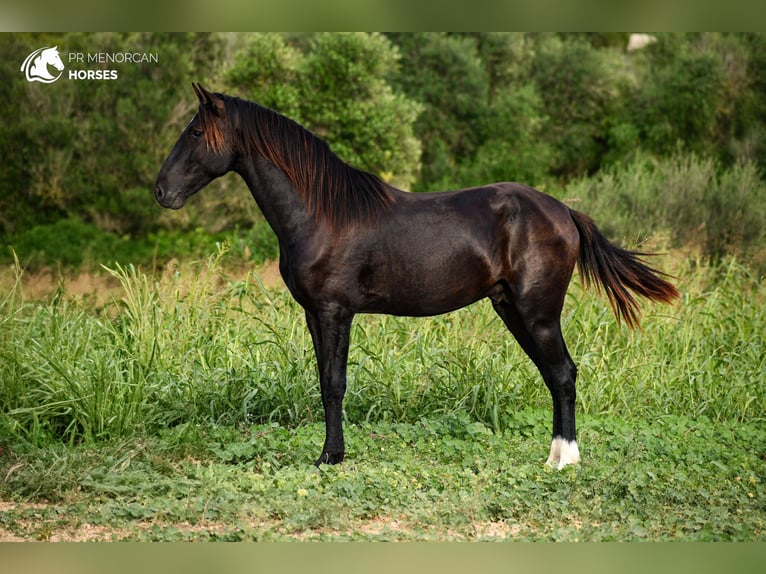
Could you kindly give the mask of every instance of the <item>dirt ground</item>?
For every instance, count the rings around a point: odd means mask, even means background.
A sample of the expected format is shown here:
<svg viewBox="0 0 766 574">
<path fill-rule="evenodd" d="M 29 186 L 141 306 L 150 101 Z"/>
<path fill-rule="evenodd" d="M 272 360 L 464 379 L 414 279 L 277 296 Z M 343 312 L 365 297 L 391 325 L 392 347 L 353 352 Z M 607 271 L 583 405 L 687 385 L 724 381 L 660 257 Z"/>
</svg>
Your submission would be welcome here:
<svg viewBox="0 0 766 574">
<path fill-rule="evenodd" d="M 91 272 L 65 273 L 52 269 L 44 269 L 33 272 L 24 272 L 21 277 L 21 292 L 25 301 L 40 301 L 50 299 L 61 287 L 65 298 L 73 300 L 85 300 L 96 308 L 101 308 L 115 298 L 120 298 L 121 286 L 117 279 L 105 272 Z M 251 267 L 244 267 L 232 270 L 226 270 L 226 275 L 233 280 L 242 280 L 250 273 L 255 273 L 267 288 L 276 288 L 285 287 L 279 272 L 277 261 L 268 261 L 262 265 Z M 10 291 L 16 280 L 14 268 L 8 266 L 0 270 L 0 296 Z"/>
<path fill-rule="evenodd" d="M 0 526 L 0 542 L 83 542 L 133 540 L 161 525 L 137 520 L 129 526 L 121 527 L 106 525 L 96 525 L 80 521 L 75 517 L 67 520 L 64 506 L 57 514 L 64 519 L 55 524 L 34 518 L 35 510 L 50 510 L 50 505 L 43 503 L 19 503 L 0 501 L 0 513 L 21 513 L 30 517 L 22 520 L 17 529 L 29 534 L 22 536 Z M 440 534 L 446 540 L 480 540 L 485 539 L 500 540 L 515 539 L 521 531 L 521 525 L 501 522 L 481 521 L 473 524 L 472 532 L 455 532 L 449 530 Z M 389 517 L 380 517 L 355 524 L 353 530 L 357 534 L 361 533 L 372 538 L 385 534 L 389 535 L 399 533 L 406 539 L 412 532 L 412 526 L 401 520 Z M 231 524 L 209 521 L 200 524 L 176 523 L 164 526 L 172 527 L 175 532 L 196 533 L 205 533 L 224 536 L 231 528 Z M 305 541 L 317 538 L 322 535 L 343 535 L 341 531 L 312 531 L 290 533 L 286 538 L 297 541 Z M 272 527 L 277 532 L 279 524 L 258 523 L 249 525 L 254 528 Z"/>
</svg>

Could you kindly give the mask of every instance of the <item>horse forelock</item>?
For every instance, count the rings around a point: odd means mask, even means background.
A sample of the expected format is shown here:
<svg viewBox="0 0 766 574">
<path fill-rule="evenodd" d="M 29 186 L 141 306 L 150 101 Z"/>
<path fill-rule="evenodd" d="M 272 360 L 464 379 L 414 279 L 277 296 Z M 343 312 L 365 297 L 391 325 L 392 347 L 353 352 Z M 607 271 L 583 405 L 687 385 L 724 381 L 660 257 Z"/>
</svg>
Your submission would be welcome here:
<svg viewBox="0 0 766 574">
<path fill-rule="evenodd" d="M 211 148 L 218 137 L 239 152 L 250 157 L 257 153 L 283 171 L 311 214 L 318 220 L 322 220 L 334 229 L 358 221 L 367 223 L 374 222 L 382 210 L 395 203 L 390 187 L 376 176 L 351 166 L 338 157 L 325 141 L 293 120 L 273 110 L 252 102 L 224 95 L 226 110 L 226 134 L 213 134 L 211 128 Z"/>
</svg>

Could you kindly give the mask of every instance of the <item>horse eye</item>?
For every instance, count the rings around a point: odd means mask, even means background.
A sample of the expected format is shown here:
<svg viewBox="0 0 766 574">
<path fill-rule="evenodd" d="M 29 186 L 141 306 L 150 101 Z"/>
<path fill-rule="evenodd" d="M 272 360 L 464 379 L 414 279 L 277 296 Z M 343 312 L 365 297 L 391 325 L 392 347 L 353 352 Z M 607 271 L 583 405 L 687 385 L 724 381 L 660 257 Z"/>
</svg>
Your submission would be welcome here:
<svg viewBox="0 0 766 574">
<path fill-rule="evenodd" d="M 191 130 L 192 137 L 199 138 L 202 134 L 202 132 L 200 130 L 195 129 Z"/>
</svg>

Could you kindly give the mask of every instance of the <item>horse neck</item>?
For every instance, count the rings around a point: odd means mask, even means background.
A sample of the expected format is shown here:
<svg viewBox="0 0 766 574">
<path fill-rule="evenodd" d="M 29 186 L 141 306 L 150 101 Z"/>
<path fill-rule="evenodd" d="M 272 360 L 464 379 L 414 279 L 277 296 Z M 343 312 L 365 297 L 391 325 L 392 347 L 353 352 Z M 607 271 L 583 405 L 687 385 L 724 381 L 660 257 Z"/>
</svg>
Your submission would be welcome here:
<svg viewBox="0 0 766 574">
<path fill-rule="evenodd" d="M 239 161 L 235 170 L 243 179 L 249 188 L 253 197 L 282 245 L 295 242 L 312 235 L 317 228 L 315 220 L 309 213 L 304 202 L 293 187 L 286 174 L 273 164 L 259 156 L 254 157 L 245 157 Z"/>
</svg>

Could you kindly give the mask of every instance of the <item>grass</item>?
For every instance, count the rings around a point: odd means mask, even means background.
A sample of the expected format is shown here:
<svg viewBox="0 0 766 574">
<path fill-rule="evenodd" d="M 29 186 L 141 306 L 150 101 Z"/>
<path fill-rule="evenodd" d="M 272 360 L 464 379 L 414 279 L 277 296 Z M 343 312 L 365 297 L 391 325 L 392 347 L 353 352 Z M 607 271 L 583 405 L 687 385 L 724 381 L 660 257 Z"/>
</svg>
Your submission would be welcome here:
<svg viewBox="0 0 766 574">
<path fill-rule="evenodd" d="M 553 473 L 543 465 L 550 436 L 550 398 L 537 373 L 487 305 L 479 304 L 450 315 L 425 319 L 361 316 L 354 323 L 345 412 L 349 457 L 342 465 L 317 471 L 311 464 L 322 446 L 323 423 L 315 363 L 300 309 L 285 291 L 263 287 L 257 276 L 232 281 L 223 270 L 223 249 L 202 264 L 170 267 L 154 276 L 128 265 L 107 269 L 122 286 L 112 302 L 100 308 L 67 295 L 65 284 L 43 301 L 26 300 L 18 266 L 0 302 L 0 513 L 0 534 L 27 539 L 243 540 L 304 539 L 764 540 L 766 463 L 766 409 L 763 281 L 733 259 L 714 267 L 689 257 L 674 262 L 684 300 L 675 307 L 645 306 L 644 330 L 633 334 L 617 326 L 607 302 L 573 282 L 562 319 L 572 355 L 579 366 L 578 394 L 579 440 L 584 462 L 579 467 Z"/>
<path fill-rule="evenodd" d="M 82 442 L 123 437 L 183 423 L 242 424 L 275 422 L 291 426 L 322 421 L 315 361 L 301 310 L 286 291 L 266 289 L 253 275 L 242 281 L 227 280 L 217 255 L 195 269 L 170 267 L 160 276 L 150 276 L 131 266 L 108 270 L 122 283 L 122 296 L 97 311 L 85 301 L 68 299 L 61 289 L 44 303 L 25 302 L 17 281 L 2 307 L 3 332 L 0 336 L 2 425 L 16 439 L 40 446 L 49 441 Z M 761 281 L 733 260 L 723 267 L 688 267 L 679 280 L 684 300 L 675 307 L 647 306 L 643 330 L 635 333 L 619 328 L 606 301 L 573 283 L 562 319 L 566 338 L 579 368 L 578 407 L 582 413 L 646 418 L 670 415 L 704 416 L 716 421 L 763 422 L 766 409 L 764 327 L 766 322 Z M 349 388 L 345 404 L 347 419 L 357 422 L 404 422 L 428 416 L 462 412 L 495 430 L 503 431 L 522 407 L 548 408 L 550 398 L 534 367 L 486 304 L 480 303 L 450 315 L 424 319 L 360 315 L 354 324 L 349 362 Z"/>
<path fill-rule="evenodd" d="M 23 539 L 218 540 L 761 540 L 765 538 L 763 452 L 751 448 L 764 433 L 753 425 L 717 424 L 670 416 L 657 423 L 629 423 L 609 417 L 589 417 L 581 441 L 586 458 L 579 467 L 554 472 L 543 465 L 546 447 L 538 438 L 547 433 L 549 413 L 525 409 L 514 427 L 498 434 L 462 415 L 451 415 L 407 423 L 364 423 L 348 425 L 348 459 L 341 465 L 316 469 L 308 462 L 320 445 L 322 425 L 317 423 L 288 428 L 274 423 L 237 430 L 231 427 L 183 425 L 141 441 L 116 441 L 99 447 L 49 448 L 18 459 L 5 474 L 4 490 L 20 498 L 49 501 L 46 505 L 8 503 L 0 521 L 0 532 Z"/>
</svg>

